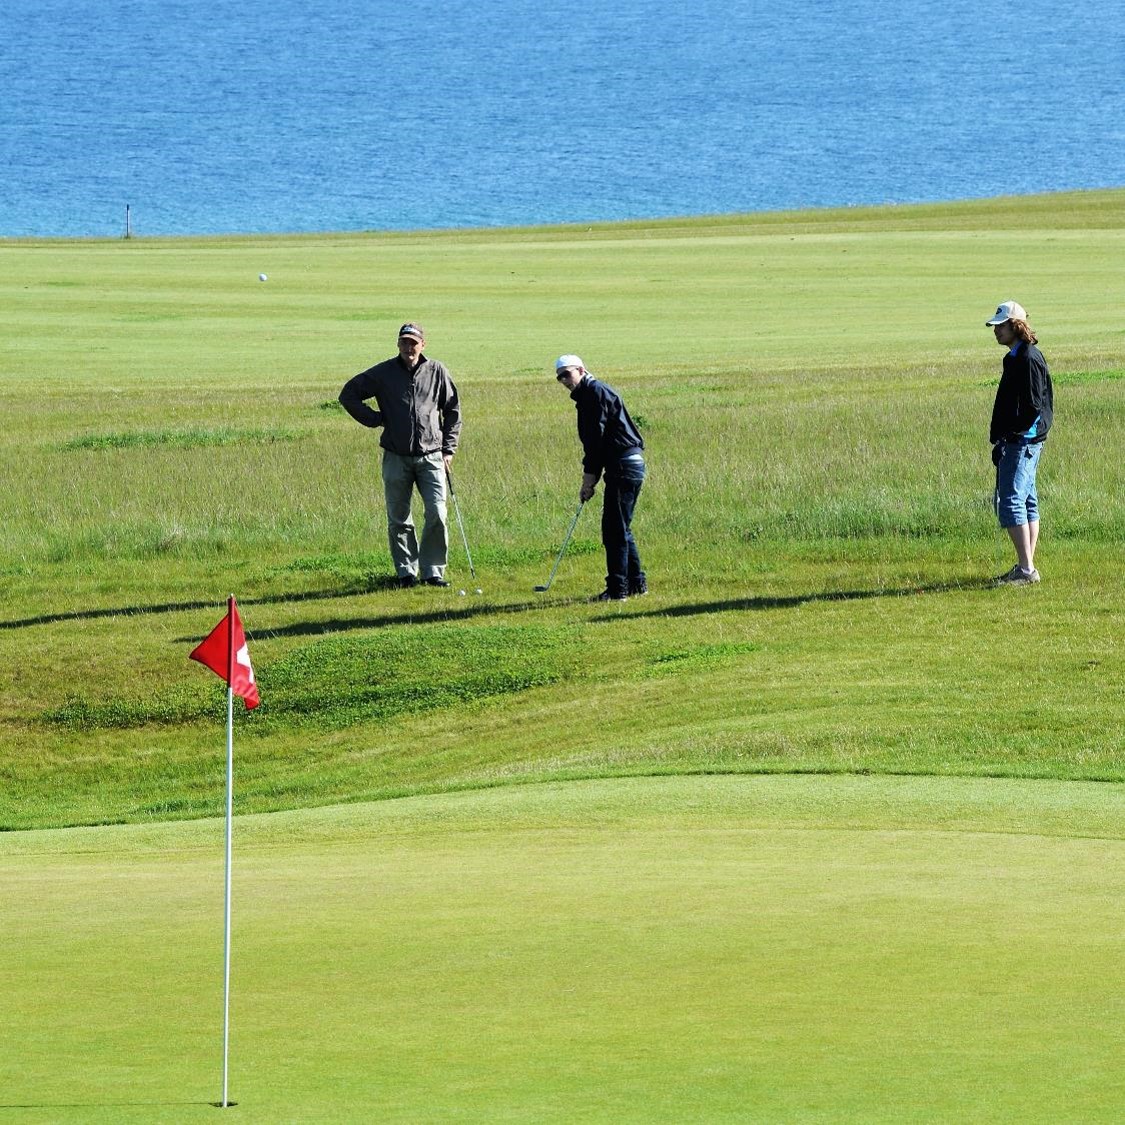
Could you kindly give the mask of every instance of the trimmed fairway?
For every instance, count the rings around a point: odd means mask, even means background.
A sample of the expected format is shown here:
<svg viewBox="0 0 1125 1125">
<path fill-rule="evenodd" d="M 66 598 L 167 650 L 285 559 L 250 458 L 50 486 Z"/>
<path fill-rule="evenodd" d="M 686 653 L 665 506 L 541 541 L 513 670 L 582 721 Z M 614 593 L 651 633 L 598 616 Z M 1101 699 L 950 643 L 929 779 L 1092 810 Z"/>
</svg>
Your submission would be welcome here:
<svg viewBox="0 0 1125 1125">
<path fill-rule="evenodd" d="M 236 846 L 232 1091 L 240 1121 L 335 1121 L 1119 1121 L 1123 1107 L 1125 816 L 1115 787 L 1085 783 L 945 779 L 730 777 L 615 780 L 519 787 L 239 819 Z M 221 824 L 200 823 L 23 833 L 0 837 L 6 963 L 0 1080 L 6 1119 L 25 1121 L 210 1121 L 220 1078 Z"/>
</svg>

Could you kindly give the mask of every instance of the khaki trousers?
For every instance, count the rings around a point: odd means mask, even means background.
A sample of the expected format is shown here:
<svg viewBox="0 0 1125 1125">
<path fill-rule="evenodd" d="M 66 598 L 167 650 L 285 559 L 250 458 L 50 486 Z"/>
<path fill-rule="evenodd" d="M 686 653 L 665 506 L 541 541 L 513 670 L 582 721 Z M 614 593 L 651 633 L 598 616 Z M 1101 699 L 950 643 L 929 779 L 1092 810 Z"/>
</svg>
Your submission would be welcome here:
<svg viewBox="0 0 1125 1125">
<path fill-rule="evenodd" d="M 415 574 L 422 578 L 442 576 L 448 560 L 446 485 L 444 458 L 440 452 L 419 456 L 406 456 L 384 449 L 382 467 L 388 526 L 388 540 L 393 563 L 398 575 Z M 411 510 L 412 493 L 416 486 L 424 504 L 424 522 L 420 546 L 417 540 Z"/>
</svg>

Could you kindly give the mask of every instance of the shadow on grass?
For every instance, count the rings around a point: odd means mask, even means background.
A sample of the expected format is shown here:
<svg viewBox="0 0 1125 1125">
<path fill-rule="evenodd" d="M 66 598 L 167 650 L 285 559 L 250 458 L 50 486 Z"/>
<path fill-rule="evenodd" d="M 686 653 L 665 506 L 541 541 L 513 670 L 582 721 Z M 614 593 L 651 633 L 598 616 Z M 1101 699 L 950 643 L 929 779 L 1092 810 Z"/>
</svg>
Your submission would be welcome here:
<svg viewBox="0 0 1125 1125">
<path fill-rule="evenodd" d="M 902 587 L 885 587 L 866 590 L 827 591 L 803 594 L 738 598 L 722 601 L 682 604 L 636 611 L 622 610 L 592 619 L 597 622 L 625 619 L 688 616 L 735 611 L 756 611 L 795 608 L 805 604 L 903 597 L 926 594 L 988 589 L 995 587 L 994 580 L 987 578 L 971 578 L 963 581 L 919 584 Z"/>
<path fill-rule="evenodd" d="M 444 608 L 437 607 L 421 612 L 386 613 L 378 615 L 323 619 L 313 622 L 299 622 L 275 628 L 258 630 L 253 636 L 264 638 L 317 636 L 406 625 L 423 625 L 465 621 L 478 617 L 491 617 L 529 612 L 549 604 L 556 609 L 560 603 L 556 601 L 551 603 L 523 602 L 511 604 L 495 604 L 461 605 Z M 193 643 L 195 637 L 176 638 L 176 643 Z"/>
<path fill-rule="evenodd" d="M 219 1102 L 201 1101 L 136 1101 L 134 1102 L 89 1102 L 57 1103 L 0 1103 L 0 1110 L 45 1109 L 53 1108 L 72 1109 L 145 1108 L 161 1108 L 183 1106 L 214 1106 L 221 1109 Z M 237 1103 L 230 1102 L 228 1106 L 234 1107 Z"/>
<path fill-rule="evenodd" d="M 689 603 L 636 611 L 625 609 L 594 617 L 594 622 L 627 618 L 672 617 L 746 610 L 788 609 L 809 603 L 857 600 L 992 588 L 995 584 L 992 579 L 974 578 L 958 581 L 865 590 L 828 591 L 794 595 L 751 597 L 701 603 Z M 494 603 L 436 607 L 419 613 L 404 606 L 402 611 L 367 617 L 350 616 L 256 631 L 258 637 L 306 636 L 407 624 L 426 624 L 469 619 L 476 617 L 527 612 L 535 609 L 587 604 L 588 598 L 555 598 L 503 605 Z M 62 622 L 89 620 L 120 616 L 147 616 L 207 609 L 224 610 L 223 602 L 199 600 L 61 612 L 0 622 L 0 632 Z M 325 601 L 399 589 L 395 577 L 383 577 L 328 590 L 260 596 L 240 600 L 241 607 Z M 176 643 L 194 641 L 197 637 L 177 638 Z"/>
<path fill-rule="evenodd" d="M 18 629 L 69 621 L 89 620 L 120 616 L 142 616 L 184 612 L 210 608 L 222 612 L 226 602 L 197 600 L 189 601 L 71 611 L 40 615 L 7 621 L 0 621 L 0 631 Z M 239 606 L 297 603 L 336 599 L 399 588 L 396 578 L 388 576 L 368 580 L 329 590 L 270 595 L 253 598 L 239 599 Z"/>
<path fill-rule="evenodd" d="M 606 612 L 596 612 L 589 620 L 595 624 L 627 619 L 674 617 L 737 611 L 757 611 L 792 608 L 811 603 L 874 599 L 993 588 L 993 580 L 972 578 L 963 581 L 913 585 L 897 588 L 879 588 L 867 590 L 828 591 L 784 596 L 750 597 L 703 603 L 680 604 L 642 610 L 631 611 L 618 602 L 605 605 Z M 557 597 L 509 604 L 459 604 L 429 609 L 423 612 L 404 612 L 324 619 L 313 622 L 299 622 L 273 629 L 259 630 L 256 635 L 261 638 L 316 636 L 405 625 L 422 625 L 466 621 L 474 618 L 531 612 L 538 609 L 583 608 L 596 609 L 588 597 Z M 195 637 L 176 638 L 176 643 L 192 643 Z"/>
</svg>

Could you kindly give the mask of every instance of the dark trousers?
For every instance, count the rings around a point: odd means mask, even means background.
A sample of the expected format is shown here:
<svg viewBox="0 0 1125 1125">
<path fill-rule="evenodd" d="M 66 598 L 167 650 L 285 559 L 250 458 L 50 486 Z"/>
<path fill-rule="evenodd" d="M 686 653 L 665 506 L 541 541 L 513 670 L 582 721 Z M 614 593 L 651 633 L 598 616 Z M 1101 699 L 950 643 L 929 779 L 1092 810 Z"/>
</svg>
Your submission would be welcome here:
<svg viewBox="0 0 1125 1125">
<path fill-rule="evenodd" d="M 630 527 L 634 510 L 645 476 L 644 462 L 638 459 L 624 461 L 605 470 L 602 521 L 602 537 L 607 559 L 606 589 L 613 595 L 628 594 L 646 579 Z"/>
</svg>

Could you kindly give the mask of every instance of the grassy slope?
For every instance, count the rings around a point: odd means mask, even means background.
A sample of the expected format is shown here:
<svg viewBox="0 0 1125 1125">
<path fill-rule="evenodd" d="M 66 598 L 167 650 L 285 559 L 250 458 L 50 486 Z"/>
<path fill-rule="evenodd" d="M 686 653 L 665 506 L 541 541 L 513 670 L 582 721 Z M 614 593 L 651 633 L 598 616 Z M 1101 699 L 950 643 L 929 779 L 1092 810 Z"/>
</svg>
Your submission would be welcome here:
<svg viewBox="0 0 1125 1125">
<path fill-rule="evenodd" d="M 682 770 L 883 770 L 1121 779 L 1124 767 L 1119 546 L 1125 530 L 1121 329 L 1113 299 L 1124 279 L 1125 192 L 1104 192 L 950 205 L 510 232 L 119 243 L 10 243 L 0 246 L 0 390 L 9 425 L 0 441 L 0 670 L 0 824 L 12 827 L 213 814 L 220 799 L 218 693 L 185 652 L 214 622 L 228 589 L 240 595 L 267 704 L 240 734 L 240 809 L 265 809 L 532 777 Z M 388 593 L 372 580 L 387 570 L 371 436 L 328 407 L 345 376 L 388 353 L 395 325 L 408 315 L 429 323 L 434 351 L 456 371 L 469 418 L 457 478 L 485 596 Z M 655 594 L 607 612 L 579 602 L 600 580 L 595 521 L 588 517 L 550 599 L 533 600 L 569 516 L 578 472 L 570 408 L 545 373 L 553 354 L 575 349 L 624 392 L 645 426 L 653 470 L 636 520 Z M 1060 422 L 1044 461 L 1043 588 L 992 592 L 980 580 L 1008 564 L 987 505 L 990 469 L 983 437 L 1000 355 L 980 322 L 1007 295 L 1030 307 L 1057 378 Z M 437 661 L 450 694 L 435 700 L 417 689 L 425 661 Z"/>
<path fill-rule="evenodd" d="M 253 1121 L 589 1121 L 780 1120 L 1114 1122 L 1123 1106 L 1120 972 L 1125 823 L 1114 788 L 1086 783 L 870 778 L 721 778 L 600 781 L 525 787 L 240 818 L 237 831 L 232 1087 L 240 1118 Z M 8 963 L 0 1070 L 5 1105 L 21 1121 L 204 1121 L 218 1092 L 221 823 L 199 822 L 0 835 L 0 898 Z"/>
</svg>

